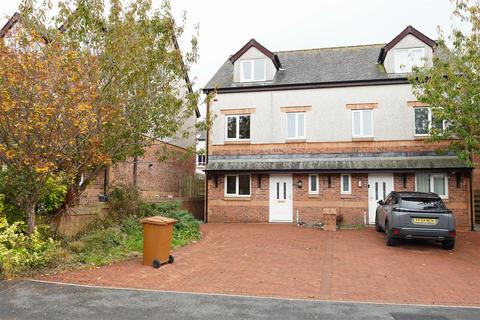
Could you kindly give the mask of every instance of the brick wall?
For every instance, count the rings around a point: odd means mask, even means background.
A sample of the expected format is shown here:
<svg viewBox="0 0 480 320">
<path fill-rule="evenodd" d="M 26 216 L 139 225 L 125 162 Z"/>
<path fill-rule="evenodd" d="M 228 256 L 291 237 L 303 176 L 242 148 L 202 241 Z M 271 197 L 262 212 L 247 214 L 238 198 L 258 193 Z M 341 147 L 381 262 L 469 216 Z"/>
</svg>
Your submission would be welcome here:
<svg viewBox="0 0 480 320">
<path fill-rule="evenodd" d="M 211 175 L 207 181 L 208 185 L 208 222 L 268 222 L 269 218 L 269 185 L 268 187 L 269 179 L 267 175 L 261 175 L 259 187 L 258 180 L 258 175 L 251 174 L 251 197 L 247 198 L 224 198 L 224 175 L 217 175 L 217 186 L 215 186 L 215 178 Z"/>
<path fill-rule="evenodd" d="M 364 215 L 368 213 L 368 178 L 367 174 L 351 174 L 352 193 L 347 195 L 340 192 L 340 174 L 319 174 L 319 194 L 308 194 L 308 174 L 293 174 L 294 188 L 293 198 L 294 220 L 296 220 L 296 214 L 298 210 L 300 220 L 306 223 L 312 223 L 323 222 L 323 208 L 337 208 L 337 216 L 341 217 L 344 224 L 351 225 L 364 224 Z M 296 185 L 297 180 L 302 180 L 304 187 L 300 189 Z M 330 176 L 330 186 L 328 184 Z M 361 186 L 358 185 L 361 181 Z"/>
<path fill-rule="evenodd" d="M 344 142 L 309 142 L 266 144 L 229 144 L 219 145 L 209 144 L 209 155 L 238 155 L 261 154 L 294 154 L 317 153 L 346 153 L 369 152 L 416 152 L 435 151 L 439 149 L 445 149 L 449 143 L 448 141 L 440 141 L 437 143 L 427 143 L 422 140 L 400 140 L 398 141 L 366 141 Z"/>
<path fill-rule="evenodd" d="M 308 223 L 323 222 L 323 208 L 337 208 L 337 216 L 341 216 L 342 223 L 346 225 L 356 225 L 363 224 L 368 217 L 368 173 L 352 173 L 351 177 L 352 181 L 352 195 L 344 195 L 340 194 L 340 174 L 319 174 L 319 195 L 312 195 L 308 193 L 308 174 L 293 174 L 293 220 L 296 221 L 297 210 L 301 221 Z M 224 175 L 217 175 L 218 186 L 215 188 L 215 180 L 213 175 L 209 176 L 208 183 L 208 222 L 269 222 L 269 177 L 265 173 L 261 178 L 261 186 L 258 185 L 258 175 L 251 175 L 251 198 L 236 198 L 232 199 L 224 197 Z M 448 180 L 449 192 L 449 198 L 445 200 L 446 205 L 454 212 L 458 230 L 466 230 L 470 229 L 469 183 L 468 176 L 463 173 L 458 187 L 456 175 L 450 175 Z M 415 173 L 399 173 L 394 175 L 394 187 L 396 191 L 415 191 Z M 297 187 L 297 180 L 303 180 L 303 188 Z M 328 182 L 330 176 L 330 187 Z M 404 176 L 406 180 L 404 185 Z"/>
<path fill-rule="evenodd" d="M 186 150 L 175 146 L 163 143 L 158 143 L 146 149 L 144 157 L 138 159 L 138 174 L 137 179 L 138 187 L 146 201 L 155 201 L 165 199 L 179 198 L 179 184 L 181 179 L 186 176 L 193 176 L 195 173 L 195 155 L 184 158 Z M 131 185 L 133 182 L 133 158 L 117 164 L 109 169 L 109 179 L 108 183 L 109 187 L 116 185 Z M 103 171 L 87 188 L 82 195 L 80 203 L 81 206 L 89 206 L 98 204 L 98 195 L 103 194 L 104 176 Z M 169 154 L 167 161 L 162 159 L 164 154 Z"/>
</svg>

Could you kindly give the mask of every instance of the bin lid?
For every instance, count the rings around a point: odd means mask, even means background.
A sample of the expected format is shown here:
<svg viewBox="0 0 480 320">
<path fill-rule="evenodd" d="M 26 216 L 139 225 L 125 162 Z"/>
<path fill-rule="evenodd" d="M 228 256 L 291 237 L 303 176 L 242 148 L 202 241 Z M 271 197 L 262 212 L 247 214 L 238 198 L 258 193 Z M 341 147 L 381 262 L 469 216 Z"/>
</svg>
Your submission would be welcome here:
<svg viewBox="0 0 480 320">
<path fill-rule="evenodd" d="M 154 216 L 152 217 L 144 218 L 140 220 L 140 223 L 145 224 L 146 224 L 167 225 L 176 223 L 178 221 L 176 220 L 171 218 L 160 216 Z"/>
</svg>

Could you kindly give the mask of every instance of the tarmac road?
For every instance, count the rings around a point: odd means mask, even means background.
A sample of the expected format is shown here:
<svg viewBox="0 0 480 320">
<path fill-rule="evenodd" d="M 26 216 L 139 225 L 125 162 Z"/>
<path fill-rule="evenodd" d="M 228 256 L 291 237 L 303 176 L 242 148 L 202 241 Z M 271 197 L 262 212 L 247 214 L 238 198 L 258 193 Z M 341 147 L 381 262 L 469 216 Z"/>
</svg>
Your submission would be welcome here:
<svg viewBox="0 0 480 320">
<path fill-rule="evenodd" d="M 188 293 L 91 287 L 25 280 L 14 282 L 0 281 L 0 319 L 199 319 L 330 319 L 335 320 L 339 319 L 368 320 L 376 319 L 395 320 L 480 320 L 480 308 L 408 305 L 299 300 Z"/>
</svg>

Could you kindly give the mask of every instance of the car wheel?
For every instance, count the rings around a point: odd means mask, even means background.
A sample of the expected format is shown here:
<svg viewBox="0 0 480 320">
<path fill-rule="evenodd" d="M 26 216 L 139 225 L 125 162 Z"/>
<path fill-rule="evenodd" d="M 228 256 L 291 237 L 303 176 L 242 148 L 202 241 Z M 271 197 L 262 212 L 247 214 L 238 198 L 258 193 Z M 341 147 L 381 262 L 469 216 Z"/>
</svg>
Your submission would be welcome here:
<svg viewBox="0 0 480 320">
<path fill-rule="evenodd" d="M 385 239 L 387 247 L 388 246 L 395 246 L 397 243 L 397 239 L 393 238 L 391 234 L 391 230 L 390 230 L 388 222 L 386 222 L 385 227 L 385 231 L 386 235 Z"/>
<path fill-rule="evenodd" d="M 450 250 L 454 249 L 455 243 L 455 239 L 451 240 L 446 240 L 442 242 L 442 247 L 446 250 Z"/>
<path fill-rule="evenodd" d="M 383 231 L 381 227 L 378 222 L 378 215 L 376 215 L 375 220 L 375 229 L 377 232 L 381 232 Z"/>
</svg>

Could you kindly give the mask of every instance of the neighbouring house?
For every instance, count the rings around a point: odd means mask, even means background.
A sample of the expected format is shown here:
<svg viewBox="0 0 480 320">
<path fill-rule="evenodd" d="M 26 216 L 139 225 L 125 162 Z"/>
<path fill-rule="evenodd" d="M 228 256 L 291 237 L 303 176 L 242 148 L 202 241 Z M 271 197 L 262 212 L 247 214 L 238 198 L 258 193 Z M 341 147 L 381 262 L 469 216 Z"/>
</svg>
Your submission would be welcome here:
<svg viewBox="0 0 480 320">
<path fill-rule="evenodd" d="M 273 52 L 252 39 L 226 61 L 202 90 L 214 97 L 207 106 L 207 113 L 212 116 L 213 124 L 207 135 L 207 205 L 206 220 L 212 222 L 323 222 L 323 212 L 336 212 L 337 218 L 347 225 L 374 224 L 377 201 L 384 198 L 393 190 L 434 192 L 440 195 L 455 214 L 458 229 L 468 230 L 473 226 L 471 182 L 473 170 L 446 149 L 449 142 L 427 143 L 430 127 L 445 125 L 434 121 L 430 107 L 417 101 L 406 76 L 413 66 L 424 63 L 431 64 L 433 55 L 437 54 L 436 42 L 409 25 L 389 43 L 368 45 Z"/>
<path fill-rule="evenodd" d="M 198 107 L 184 123 L 178 135 L 167 139 L 155 141 L 153 145 L 147 148 L 143 157 L 136 160 L 130 159 L 105 169 L 97 178 L 88 185 L 80 197 L 78 205 L 71 210 L 73 214 L 63 215 L 60 230 L 68 234 L 74 233 L 93 220 L 100 214 L 106 210 L 104 204 L 107 195 L 112 186 L 119 185 L 132 185 L 136 175 L 136 184 L 142 195 L 148 201 L 155 202 L 163 200 L 182 200 L 184 208 L 190 210 L 198 219 L 203 219 L 203 201 L 183 197 L 180 193 L 181 183 L 184 178 L 195 177 L 196 163 L 195 155 L 190 149 L 196 144 L 196 123 L 200 115 Z M 0 37 L 8 41 L 9 34 L 13 36 L 17 28 L 21 28 L 21 15 L 16 12 L 0 30 Z M 179 83 L 180 88 L 187 88 L 183 94 L 193 91 L 188 75 L 185 74 L 184 83 Z M 173 38 L 173 46 L 179 50 L 178 42 Z M 187 136 L 183 135 L 187 131 L 192 133 Z M 168 159 L 164 156 L 168 154 Z"/>
<path fill-rule="evenodd" d="M 204 172 L 206 160 L 206 131 L 201 131 L 201 132 L 197 134 L 196 153 L 196 166 L 197 170 L 196 171 L 197 175 L 199 175 L 204 176 Z"/>
</svg>

